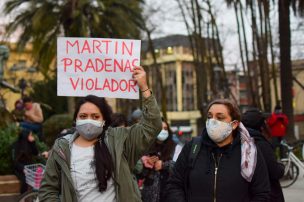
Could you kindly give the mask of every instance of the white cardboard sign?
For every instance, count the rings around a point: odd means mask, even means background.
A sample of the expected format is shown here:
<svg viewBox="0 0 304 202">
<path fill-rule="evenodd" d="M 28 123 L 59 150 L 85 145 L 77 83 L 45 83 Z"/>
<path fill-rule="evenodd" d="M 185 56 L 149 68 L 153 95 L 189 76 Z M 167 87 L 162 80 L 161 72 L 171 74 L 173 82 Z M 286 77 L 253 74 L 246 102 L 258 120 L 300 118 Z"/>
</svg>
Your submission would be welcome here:
<svg viewBox="0 0 304 202">
<path fill-rule="evenodd" d="M 141 41 L 139 40 L 100 38 L 83 38 L 61 37 L 57 39 L 57 96 L 85 96 L 90 94 L 102 97 L 116 98 L 139 99 L 139 90 L 136 81 L 132 78 L 133 66 L 140 66 L 140 55 Z"/>
</svg>

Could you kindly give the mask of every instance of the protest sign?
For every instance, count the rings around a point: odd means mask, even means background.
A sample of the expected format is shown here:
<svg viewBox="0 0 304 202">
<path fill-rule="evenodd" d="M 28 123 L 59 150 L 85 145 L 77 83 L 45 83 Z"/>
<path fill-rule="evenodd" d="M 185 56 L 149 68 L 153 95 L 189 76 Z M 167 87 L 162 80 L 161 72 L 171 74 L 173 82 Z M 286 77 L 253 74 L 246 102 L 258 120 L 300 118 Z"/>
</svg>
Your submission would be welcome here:
<svg viewBox="0 0 304 202">
<path fill-rule="evenodd" d="M 103 38 L 83 38 L 61 37 L 57 39 L 57 91 L 57 96 L 85 96 L 89 94 L 95 95 L 101 97 L 118 98 L 139 99 L 139 90 L 136 81 L 132 78 L 133 66 L 140 66 L 140 40 L 117 39 Z"/>
</svg>

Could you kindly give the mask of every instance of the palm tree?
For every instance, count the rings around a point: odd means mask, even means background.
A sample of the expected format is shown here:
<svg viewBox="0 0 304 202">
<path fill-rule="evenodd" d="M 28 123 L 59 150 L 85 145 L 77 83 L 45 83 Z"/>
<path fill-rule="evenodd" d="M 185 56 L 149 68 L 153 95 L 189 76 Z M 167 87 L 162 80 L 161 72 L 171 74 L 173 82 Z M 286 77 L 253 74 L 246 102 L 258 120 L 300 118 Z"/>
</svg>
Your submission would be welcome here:
<svg viewBox="0 0 304 202">
<path fill-rule="evenodd" d="M 49 66 L 54 59 L 56 52 L 56 40 L 58 36 L 79 37 L 122 37 L 127 38 L 139 36 L 139 30 L 136 25 L 136 21 L 140 15 L 139 1 L 123 0 L 108 0 L 104 1 L 100 0 L 54 0 L 50 1 L 40 0 L 9 0 L 5 3 L 4 14 L 14 15 L 13 20 L 7 25 L 7 34 L 10 35 L 20 27 L 22 31 L 18 43 L 18 47 L 22 49 L 27 43 L 31 41 L 33 45 L 33 56 L 36 60 L 39 69 L 45 77 L 48 77 Z M 138 14 L 134 18 L 134 13 Z"/>
<path fill-rule="evenodd" d="M 102 37 L 129 38 L 133 37 L 138 38 L 139 32 L 137 25 L 141 18 L 140 0 L 137 1 L 127 0 L 49 0 L 8 0 L 5 4 L 4 13 L 14 15 L 12 22 L 8 24 L 7 29 L 8 36 L 21 27 L 21 34 L 18 43 L 18 48 L 23 49 L 28 42 L 33 43 L 33 57 L 39 70 L 47 79 L 49 78 L 50 66 L 54 60 L 56 53 L 56 41 L 58 36 L 77 37 Z M 70 97 L 68 100 L 68 111 L 72 114 L 74 107 L 74 99 Z"/>
</svg>

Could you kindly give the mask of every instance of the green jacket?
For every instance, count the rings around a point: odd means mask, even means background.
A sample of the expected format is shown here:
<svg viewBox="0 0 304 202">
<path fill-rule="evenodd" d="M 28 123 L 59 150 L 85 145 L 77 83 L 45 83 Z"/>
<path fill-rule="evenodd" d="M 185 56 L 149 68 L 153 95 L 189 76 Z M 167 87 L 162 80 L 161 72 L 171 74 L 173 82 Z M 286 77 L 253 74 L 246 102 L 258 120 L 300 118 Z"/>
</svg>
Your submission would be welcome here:
<svg viewBox="0 0 304 202">
<path fill-rule="evenodd" d="M 120 127 L 118 128 L 109 128 L 106 133 L 106 143 L 110 152 L 111 153 L 115 168 L 114 175 L 117 202 L 137 202 L 141 201 L 140 193 L 134 176 L 131 171 L 133 170 L 137 161 L 151 145 L 162 128 L 162 124 L 159 109 L 156 101 L 153 95 L 148 98 L 143 100 L 143 117 L 139 123 L 127 128 Z M 77 199 L 70 171 L 70 160 L 71 154 L 70 150 L 72 142 L 77 138 L 77 134 L 75 133 L 57 139 L 54 144 L 51 154 L 46 164 L 46 168 L 39 192 L 39 200 L 48 202 L 53 201 L 72 202 L 76 202 Z"/>
</svg>

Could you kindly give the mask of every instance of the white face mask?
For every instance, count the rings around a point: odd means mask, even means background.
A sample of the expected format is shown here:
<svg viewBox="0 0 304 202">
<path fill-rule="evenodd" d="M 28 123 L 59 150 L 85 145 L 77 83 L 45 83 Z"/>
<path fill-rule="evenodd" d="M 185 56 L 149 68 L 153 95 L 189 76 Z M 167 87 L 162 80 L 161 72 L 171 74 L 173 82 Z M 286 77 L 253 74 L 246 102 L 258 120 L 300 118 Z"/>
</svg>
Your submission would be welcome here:
<svg viewBox="0 0 304 202">
<path fill-rule="evenodd" d="M 212 141 L 216 142 L 214 143 L 219 143 L 226 139 L 231 133 L 233 129 L 232 124 L 234 122 L 228 123 L 224 122 L 216 120 L 217 119 L 207 119 L 206 123 L 206 127 L 208 135 Z"/>
<path fill-rule="evenodd" d="M 160 141 L 164 141 L 168 138 L 169 134 L 168 130 L 164 130 L 164 129 L 158 134 L 157 139 Z"/>
<path fill-rule="evenodd" d="M 81 136 L 85 139 L 90 141 L 96 138 L 102 133 L 104 124 L 105 124 L 105 121 L 100 121 L 89 119 L 85 119 L 83 120 L 76 120 L 76 129 Z"/>
</svg>

